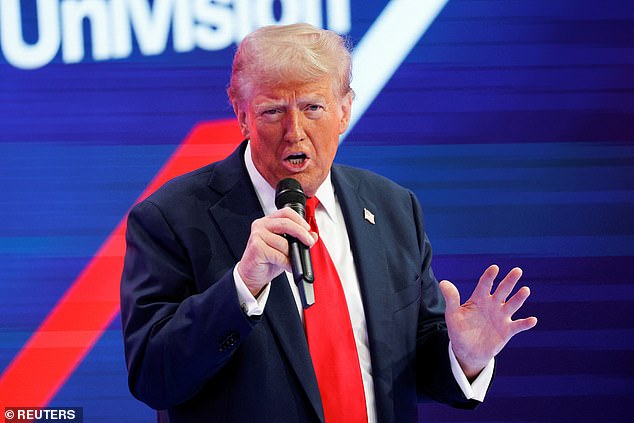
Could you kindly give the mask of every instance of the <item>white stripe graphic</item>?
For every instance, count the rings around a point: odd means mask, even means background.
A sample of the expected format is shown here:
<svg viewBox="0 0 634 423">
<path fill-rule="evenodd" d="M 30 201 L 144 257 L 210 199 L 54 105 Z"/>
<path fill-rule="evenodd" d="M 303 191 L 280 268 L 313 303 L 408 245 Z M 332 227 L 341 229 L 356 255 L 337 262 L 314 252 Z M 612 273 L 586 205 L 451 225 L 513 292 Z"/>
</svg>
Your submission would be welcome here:
<svg viewBox="0 0 634 423">
<path fill-rule="evenodd" d="M 353 49 L 353 77 L 352 86 L 356 94 L 353 104 L 350 124 L 347 132 L 342 135 L 341 140 L 343 140 L 374 100 L 449 0 L 392 0 L 374 22 L 364 37 Z"/>
</svg>

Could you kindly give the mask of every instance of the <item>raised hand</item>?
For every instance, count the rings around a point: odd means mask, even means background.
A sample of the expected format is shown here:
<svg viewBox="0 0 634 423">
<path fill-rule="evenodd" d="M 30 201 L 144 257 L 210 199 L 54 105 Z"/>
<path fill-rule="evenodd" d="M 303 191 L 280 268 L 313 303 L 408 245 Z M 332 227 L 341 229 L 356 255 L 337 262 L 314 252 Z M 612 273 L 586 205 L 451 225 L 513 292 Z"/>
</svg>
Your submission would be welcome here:
<svg viewBox="0 0 634 423">
<path fill-rule="evenodd" d="M 471 296 L 464 304 L 460 304 L 460 295 L 456 287 L 450 282 L 445 280 L 440 283 L 440 287 L 447 304 L 445 316 L 453 351 L 465 374 L 470 379 L 474 379 L 493 357 L 497 355 L 513 336 L 520 332 L 530 329 L 537 324 L 537 317 L 531 317 L 512 320 L 512 316 L 520 309 L 530 294 L 529 288 L 525 286 L 518 290 L 512 297 L 508 298 L 522 275 L 522 271 L 519 267 L 511 270 L 492 293 L 493 283 L 499 272 L 498 266 L 492 265 L 484 272 Z"/>
</svg>

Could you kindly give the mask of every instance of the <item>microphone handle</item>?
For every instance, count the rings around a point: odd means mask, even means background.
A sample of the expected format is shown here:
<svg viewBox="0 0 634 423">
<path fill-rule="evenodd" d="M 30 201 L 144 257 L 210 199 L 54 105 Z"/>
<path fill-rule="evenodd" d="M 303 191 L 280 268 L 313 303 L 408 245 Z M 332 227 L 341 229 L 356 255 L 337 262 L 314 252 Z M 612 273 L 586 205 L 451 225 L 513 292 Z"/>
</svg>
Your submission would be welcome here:
<svg viewBox="0 0 634 423">
<path fill-rule="evenodd" d="M 289 244 L 289 256 L 293 273 L 293 279 L 298 287 L 301 301 L 304 309 L 310 307 L 315 302 L 313 284 L 314 276 L 309 248 L 300 242 L 295 238 L 291 236 L 286 236 Z"/>
</svg>

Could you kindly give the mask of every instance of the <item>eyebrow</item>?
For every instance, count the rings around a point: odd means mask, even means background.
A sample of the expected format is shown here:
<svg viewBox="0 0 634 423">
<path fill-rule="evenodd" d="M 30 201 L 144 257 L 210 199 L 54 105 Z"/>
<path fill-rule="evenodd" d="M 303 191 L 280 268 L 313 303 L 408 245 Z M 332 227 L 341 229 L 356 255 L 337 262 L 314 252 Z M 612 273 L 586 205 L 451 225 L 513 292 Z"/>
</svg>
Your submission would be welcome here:
<svg viewBox="0 0 634 423">
<path fill-rule="evenodd" d="M 256 102 L 253 107 L 259 110 L 260 109 L 264 109 L 274 107 L 283 107 L 288 106 L 289 102 L 284 99 L 274 99 L 263 96 L 264 97 L 261 102 Z M 320 94 L 310 94 L 296 98 L 296 102 L 298 105 L 302 105 L 314 103 L 327 103 L 326 97 Z"/>
</svg>

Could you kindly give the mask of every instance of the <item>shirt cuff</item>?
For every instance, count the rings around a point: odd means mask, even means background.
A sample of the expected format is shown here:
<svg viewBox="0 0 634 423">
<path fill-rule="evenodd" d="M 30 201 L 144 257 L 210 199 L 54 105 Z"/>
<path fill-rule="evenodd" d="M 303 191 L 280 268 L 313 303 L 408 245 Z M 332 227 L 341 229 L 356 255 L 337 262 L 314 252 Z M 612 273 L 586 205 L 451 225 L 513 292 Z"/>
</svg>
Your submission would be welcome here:
<svg viewBox="0 0 634 423">
<path fill-rule="evenodd" d="M 472 383 L 469 382 L 453 352 L 451 342 L 449 342 L 449 346 L 448 348 L 452 372 L 456 381 L 467 399 L 471 399 L 483 402 L 494 373 L 494 359 L 491 360 Z"/>
<path fill-rule="evenodd" d="M 260 293 L 257 298 L 254 297 L 240 276 L 236 265 L 233 271 L 233 276 L 240 305 L 244 313 L 248 316 L 260 316 L 264 313 L 264 308 L 268 298 L 270 290 L 270 282 L 265 286 Z"/>
</svg>

